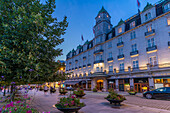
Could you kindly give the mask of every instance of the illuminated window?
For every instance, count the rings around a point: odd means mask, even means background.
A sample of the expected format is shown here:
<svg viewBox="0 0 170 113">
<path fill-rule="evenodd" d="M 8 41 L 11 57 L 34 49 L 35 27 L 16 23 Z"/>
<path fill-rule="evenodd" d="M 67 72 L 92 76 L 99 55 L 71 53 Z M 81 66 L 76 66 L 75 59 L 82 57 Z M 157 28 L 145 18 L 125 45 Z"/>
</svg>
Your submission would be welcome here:
<svg viewBox="0 0 170 113">
<path fill-rule="evenodd" d="M 100 18 L 100 16 L 97 17 Z"/>
<path fill-rule="evenodd" d="M 136 27 L 135 26 L 135 21 L 134 21 L 130 23 L 130 28 Z"/>
<path fill-rule="evenodd" d="M 110 25 L 108 25 L 108 29 L 110 29 Z"/>
<path fill-rule="evenodd" d="M 118 29 L 118 33 L 121 33 L 122 32 L 122 28 L 121 27 Z"/>
<path fill-rule="evenodd" d="M 168 25 L 170 25 L 170 16 L 167 20 Z"/>
<path fill-rule="evenodd" d="M 107 17 L 109 17 L 108 14 Z"/>
<path fill-rule="evenodd" d="M 150 26 L 146 26 L 147 33 L 148 32 L 152 31 L 152 24 L 148 25 Z"/>
</svg>

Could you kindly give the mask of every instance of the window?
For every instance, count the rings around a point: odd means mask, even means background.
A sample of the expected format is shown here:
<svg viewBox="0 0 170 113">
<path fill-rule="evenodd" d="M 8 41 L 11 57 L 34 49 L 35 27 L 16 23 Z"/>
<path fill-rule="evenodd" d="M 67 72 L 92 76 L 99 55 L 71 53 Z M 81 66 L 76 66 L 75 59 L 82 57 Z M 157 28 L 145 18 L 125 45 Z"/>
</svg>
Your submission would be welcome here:
<svg viewBox="0 0 170 113">
<path fill-rule="evenodd" d="M 150 38 L 152 39 L 148 39 L 148 47 L 152 47 L 155 46 L 155 42 L 154 38 Z"/>
<path fill-rule="evenodd" d="M 164 11 L 166 12 L 170 10 L 170 2 L 168 5 L 167 3 L 164 7 Z"/>
<path fill-rule="evenodd" d="M 118 43 L 121 43 L 122 41 L 122 37 L 118 38 Z"/>
<path fill-rule="evenodd" d="M 112 42 L 108 42 L 108 48 L 111 48 L 112 46 Z"/>
<path fill-rule="evenodd" d="M 169 35 L 170 37 L 170 33 L 169 31 Z"/>
<path fill-rule="evenodd" d="M 148 13 L 148 19 L 152 18 L 151 17 L 151 13 Z"/>
<path fill-rule="evenodd" d="M 146 26 L 147 33 L 148 32 L 152 31 L 152 24 L 148 25 L 150 26 Z"/>
<path fill-rule="evenodd" d="M 122 32 L 122 28 L 121 27 L 118 29 L 118 33 L 121 33 Z"/>
<path fill-rule="evenodd" d="M 91 55 L 90 51 L 88 54 L 89 58 Z"/>
<path fill-rule="evenodd" d="M 109 66 L 109 72 L 112 71 L 113 71 L 113 66 Z"/>
<path fill-rule="evenodd" d="M 120 48 L 119 51 L 119 55 L 123 55 L 123 48 Z"/>
<path fill-rule="evenodd" d="M 110 57 L 108 58 L 112 58 L 112 52 L 109 52 L 108 56 Z"/>
<path fill-rule="evenodd" d="M 131 31 L 131 39 L 132 39 L 136 38 L 136 34 L 134 30 L 132 33 Z"/>
<path fill-rule="evenodd" d="M 130 47 L 132 47 L 132 52 L 138 51 L 137 50 L 137 44 L 134 44 Z"/>
<path fill-rule="evenodd" d="M 120 63 L 120 70 L 124 70 L 124 63 Z"/>
<path fill-rule="evenodd" d="M 108 14 L 107 17 L 109 17 Z"/>
<path fill-rule="evenodd" d="M 134 21 L 130 23 L 130 28 L 136 27 L 135 26 L 135 21 Z"/>
<path fill-rule="evenodd" d="M 167 20 L 168 25 L 170 25 L 170 16 Z"/>
<path fill-rule="evenodd" d="M 149 58 L 149 62 L 151 65 L 152 66 L 158 65 L 157 64 L 157 60 L 156 56 L 153 56 Z"/>
<path fill-rule="evenodd" d="M 151 18 L 151 13 L 150 12 L 146 14 L 145 15 L 145 21 Z"/>
<path fill-rule="evenodd" d="M 133 63 L 133 68 L 139 68 L 138 61 L 139 60 L 134 60 Z"/>
<path fill-rule="evenodd" d="M 108 25 L 108 29 L 110 29 L 110 25 Z"/>
<path fill-rule="evenodd" d="M 100 16 L 97 17 L 100 18 Z"/>
<path fill-rule="evenodd" d="M 147 14 L 146 13 L 145 16 L 145 22 L 148 18 Z"/>
<path fill-rule="evenodd" d="M 96 72 L 99 72 L 99 67 L 96 67 Z"/>
</svg>

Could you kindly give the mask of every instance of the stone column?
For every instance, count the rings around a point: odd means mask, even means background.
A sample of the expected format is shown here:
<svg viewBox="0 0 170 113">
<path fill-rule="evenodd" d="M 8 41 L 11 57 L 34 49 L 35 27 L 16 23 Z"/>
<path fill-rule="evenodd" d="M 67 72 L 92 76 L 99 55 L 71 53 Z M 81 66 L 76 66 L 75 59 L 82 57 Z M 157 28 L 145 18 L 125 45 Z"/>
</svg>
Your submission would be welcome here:
<svg viewBox="0 0 170 113">
<path fill-rule="evenodd" d="M 96 83 L 96 79 L 94 77 L 91 81 L 91 89 L 92 91 L 94 87 L 95 89 Z"/>
<path fill-rule="evenodd" d="M 86 79 L 86 91 L 88 88 L 88 81 Z"/>
<path fill-rule="evenodd" d="M 130 78 L 130 89 L 134 89 L 134 79 L 132 78 Z"/>
<path fill-rule="evenodd" d="M 116 90 L 119 91 L 119 86 L 118 79 L 115 80 Z"/>
<path fill-rule="evenodd" d="M 154 89 L 154 81 L 153 77 L 148 78 L 149 80 L 149 88 L 150 90 Z"/>
<path fill-rule="evenodd" d="M 104 79 L 103 88 L 105 89 L 102 91 L 107 91 L 108 90 L 108 86 L 107 79 Z"/>
</svg>

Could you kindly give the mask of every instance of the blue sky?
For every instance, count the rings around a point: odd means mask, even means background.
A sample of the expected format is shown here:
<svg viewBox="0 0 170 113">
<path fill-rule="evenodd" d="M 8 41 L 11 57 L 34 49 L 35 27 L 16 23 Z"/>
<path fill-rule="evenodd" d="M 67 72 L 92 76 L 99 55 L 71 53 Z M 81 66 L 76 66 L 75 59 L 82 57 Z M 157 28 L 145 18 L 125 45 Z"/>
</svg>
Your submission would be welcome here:
<svg viewBox="0 0 170 113">
<path fill-rule="evenodd" d="M 69 24 L 65 34 L 66 35 L 62 36 L 65 40 L 61 45 L 57 46 L 57 48 L 62 48 L 63 50 L 63 55 L 56 58 L 56 60 L 65 60 L 66 58 L 66 54 L 74 48 L 75 49 L 79 44 L 83 44 L 86 40 L 90 40 L 94 38 L 93 31 L 93 27 L 95 24 L 95 18 L 102 7 L 103 5 L 106 10 L 107 10 L 111 17 L 111 22 L 113 26 L 117 25 L 121 18 L 124 20 L 132 16 L 137 13 L 138 10 L 137 5 L 137 0 L 56 0 L 56 8 L 54 14 L 53 12 L 53 16 L 58 18 L 58 22 L 62 20 L 64 16 L 67 16 Z M 153 4 L 157 2 L 159 0 L 139 0 L 141 4 L 140 10 L 144 10 L 143 9 L 147 3 L 148 2 Z M 82 43 L 81 36 L 82 34 L 84 38 L 84 40 Z"/>
</svg>

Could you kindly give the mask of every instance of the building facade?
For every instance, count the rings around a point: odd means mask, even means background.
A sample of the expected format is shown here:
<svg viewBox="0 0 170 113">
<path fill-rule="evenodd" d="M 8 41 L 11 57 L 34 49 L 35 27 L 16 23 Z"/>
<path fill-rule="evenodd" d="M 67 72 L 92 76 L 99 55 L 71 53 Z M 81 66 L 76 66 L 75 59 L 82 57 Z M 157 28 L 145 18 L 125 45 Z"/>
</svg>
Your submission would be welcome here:
<svg viewBox="0 0 170 113">
<path fill-rule="evenodd" d="M 125 91 L 130 90 L 130 88 L 134 89 L 140 92 L 150 89 L 157 88 L 165 86 L 170 88 L 170 0 L 165 0 L 160 2 L 153 5 L 148 3 L 142 11 L 127 19 L 123 21 L 122 18 L 120 21 L 114 28 L 110 21 L 111 17 L 107 11 L 102 7 L 95 19 L 96 23 L 93 29 L 95 35 L 93 39 L 84 43 L 84 45 L 79 45 L 76 49 L 69 52 L 66 57 L 66 73 L 70 73 L 68 76 L 68 80 L 64 83 L 67 85 L 72 85 L 76 84 L 80 85 L 84 88 L 88 89 L 92 89 L 96 87 L 99 90 L 107 91 L 110 88 L 116 89 L 120 91 Z"/>
</svg>

